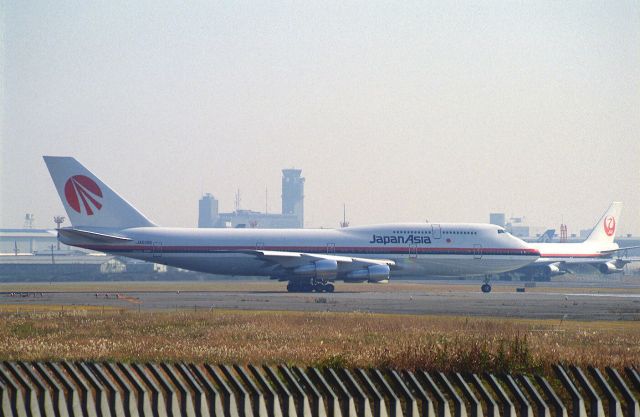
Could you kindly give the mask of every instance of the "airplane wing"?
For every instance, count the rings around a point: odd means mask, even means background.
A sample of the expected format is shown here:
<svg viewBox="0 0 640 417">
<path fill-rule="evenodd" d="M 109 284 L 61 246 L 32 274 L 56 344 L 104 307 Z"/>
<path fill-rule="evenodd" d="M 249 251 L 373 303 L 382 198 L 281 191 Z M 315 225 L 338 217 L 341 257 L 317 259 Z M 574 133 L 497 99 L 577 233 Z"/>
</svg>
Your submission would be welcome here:
<svg viewBox="0 0 640 417">
<path fill-rule="evenodd" d="M 269 250 L 255 250 L 249 252 L 254 252 L 263 258 L 271 260 L 277 263 L 286 263 L 292 266 L 306 263 L 310 260 L 319 260 L 323 259 L 328 260 L 334 260 L 339 263 L 346 264 L 354 264 L 358 265 L 362 264 L 371 265 L 383 265 L 394 266 L 395 262 L 391 260 L 350 257 L 327 254 L 313 254 L 301 252 L 267 251 Z"/>
<path fill-rule="evenodd" d="M 352 257 L 329 254 L 322 254 L 299 252 L 293 252 L 262 250 L 249 250 L 241 252 L 253 254 L 267 263 L 273 266 L 283 275 L 290 275 L 294 276 L 298 274 L 302 275 L 313 270 L 316 266 L 322 264 L 324 267 L 333 268 L 335 264 L 335 275 L 336 279 L 350 280 L 355 281 L 362 281 L 366 280 L 378 282 L 388 280 L 390 269 L 397 265 L 394 261 L 386 259 L 379 259 Z"/>
<path fill-rule="evenodd" d="M 598 258 L 595 257 L 587 258 L 572 257 L 574 258 L 542 258 L 535 262 L 534 268 L 548 268 L 547 272 L 551 275 L 560 275 L 564 273 L 574 273 L 573 267 L 580 265 L 588 265 L 597 269 L 603 274 L 622 273 L 624 266 L 638 260 L 629 258 L 628 259 Z"/>
</svg>

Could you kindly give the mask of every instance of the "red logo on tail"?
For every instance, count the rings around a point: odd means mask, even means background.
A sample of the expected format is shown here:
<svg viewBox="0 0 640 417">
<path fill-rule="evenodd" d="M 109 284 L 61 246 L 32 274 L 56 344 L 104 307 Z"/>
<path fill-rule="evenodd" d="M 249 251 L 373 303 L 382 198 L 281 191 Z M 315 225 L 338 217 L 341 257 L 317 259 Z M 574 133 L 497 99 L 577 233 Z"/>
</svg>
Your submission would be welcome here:
<svg viewBox="0 0 640 417">
<path fill-rule="evenodd" d="M 615 232 L 616 222 L 614 217 L 612 216 L 607 216 L 609 217 L 605 217 L 603 224 L 604 228 L 604 230 L 607 236 L 612 236 Z"/>
<path fill-rule="evenodd" d="M 96 211 L 101 209 L 102 205 L 99 201 L 103 196 L 102 192 L 96 183 L 88 177 L 83 175 L 76 175 L 69 178 L 65 184 L 64 191 L 67 202 L 72 209 L 79 213 L 82 213 L 81 202 L 87 215 L 94 215 L 94 208 Z"/>
</svg>

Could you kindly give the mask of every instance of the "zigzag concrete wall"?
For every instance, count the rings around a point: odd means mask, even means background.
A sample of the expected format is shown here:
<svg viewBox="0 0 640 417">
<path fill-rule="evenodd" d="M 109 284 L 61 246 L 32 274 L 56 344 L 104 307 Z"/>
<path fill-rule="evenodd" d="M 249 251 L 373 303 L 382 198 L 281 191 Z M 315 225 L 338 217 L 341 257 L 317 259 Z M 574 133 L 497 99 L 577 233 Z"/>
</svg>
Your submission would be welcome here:
<svg viewBox="0 0 640 417">
<path fill-rule="evenodd" d="M 639 417 L 640 374 L 636 368 L 627 368 L 622 372 L 609 368 L 605 370 L 555 367 L 555 378 L 548 380 L 541 376 L 477 374 L 467 375 L 370 369 L 325 369 L 288 367 L 226 366 L 159 363 L 141 364 L 75 362 L 2 362 L 0 366 L 0 417 L 189 417 L 219 416 L 230 417 L 390 417 L 413 416 L 466 417 L 494 417 L 573 416 L 577 417 L 626 416 Z"/>
</svg>

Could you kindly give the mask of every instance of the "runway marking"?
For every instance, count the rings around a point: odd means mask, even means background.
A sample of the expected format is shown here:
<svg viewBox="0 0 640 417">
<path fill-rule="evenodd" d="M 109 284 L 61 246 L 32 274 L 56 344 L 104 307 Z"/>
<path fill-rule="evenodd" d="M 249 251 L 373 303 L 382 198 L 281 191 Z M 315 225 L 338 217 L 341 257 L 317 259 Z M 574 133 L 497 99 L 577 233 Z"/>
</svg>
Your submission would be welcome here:
<svg viewBox="0 0 640 417">
<path fill-rule="evenodd" d="M 548 293 L 551 294 L 567 296 L 576 296 L 599 297 L 604 297 L 625 298 L 636 298 L 640 299 L 640 294 L 627 294 L 607 293 Z"/>
</svg>

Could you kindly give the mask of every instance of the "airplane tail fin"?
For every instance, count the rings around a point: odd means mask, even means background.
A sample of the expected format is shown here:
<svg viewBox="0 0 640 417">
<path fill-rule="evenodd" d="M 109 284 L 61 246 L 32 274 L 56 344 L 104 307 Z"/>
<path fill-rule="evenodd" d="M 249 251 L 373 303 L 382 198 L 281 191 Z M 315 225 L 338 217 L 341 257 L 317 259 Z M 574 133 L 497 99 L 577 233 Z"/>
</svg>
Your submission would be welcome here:
<svg viewBox="0 0 640 417">
<path fill-rule="evenodd" d="M 589 235 L 585 242 L 598 243 L 611 243 L 614 241 L 616 230 L 620 220 L 620 216 L 622 209 L 622 202 L 612 202 L 607 210 L 596 224 Z"/>
<path fill-rule="evenodd" d="M 544 243 L 551 242 L 555 233 L 555 229 L 547 229 L 537 240 L 537 242 Z"/>
<path fill-rule="evenodd" d="M 133 227 L 155 226 L 153 223 L 75 159 L 71 157 L 63 157 L 45 156 L 43 157 L 70 221 L 73 227 L 88 227 L 118 229 Z"/>
</svg>

